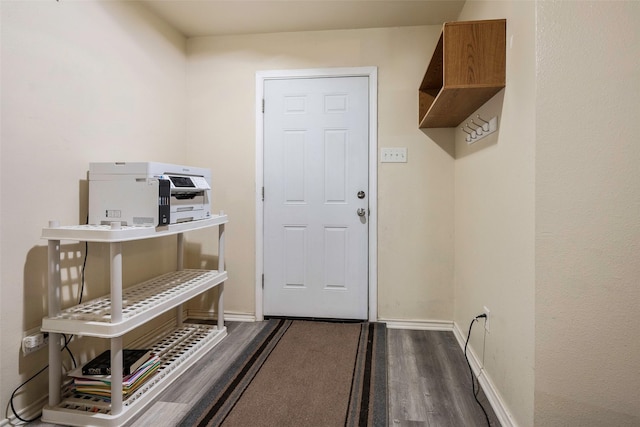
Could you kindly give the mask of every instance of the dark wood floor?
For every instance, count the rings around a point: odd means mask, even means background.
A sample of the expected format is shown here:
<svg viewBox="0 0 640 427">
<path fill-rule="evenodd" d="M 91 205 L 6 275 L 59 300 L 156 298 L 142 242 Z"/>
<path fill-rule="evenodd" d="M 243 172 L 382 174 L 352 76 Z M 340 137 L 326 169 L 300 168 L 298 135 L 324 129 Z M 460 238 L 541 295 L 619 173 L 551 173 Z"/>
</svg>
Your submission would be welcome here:
<svg viewBox="0 0 640 427">
<path fill-rule="evenodd" d="M 463 353 L 452 332 L 434 331 L 388 330 L 387 340 L 388 354 L 389 425 L 394 427 L 401 426 L 487 426 L 487 420 L 482 410 L 475 400 L 472 390 L 471 375 Z M 481 391 L 478 397 L 487 412 L 492 427 L 500 425 L 484 394 Z"/>
<path fill-rule="evenodd" d="M 389 329 L 387 337 L 388 355 L 389 427 L 441 426 L 470 427 L 487 425 L 484 414 L 475 401 L 471 389 L 471 378 L 464 356 L 452 332 L 430 331 L 417 331 Z M 126 425 L 130 427 L 157 426 L 174 427 L 197 400 L 201 391 L 214 382 L 223 370 L 237 355 L 248 340 L 262 328 L 262 322 L 244 323 L 228 322 L 228 335 L 212 352 L 184 374 L 159 396 L 157 401 Z M 489 414 L 492 426 L 500 426 L 484 395 L 480 393 L 480 399 Z M 44 427 L 47 423 L 35 422 L 29 425 Z"/>
</svg>

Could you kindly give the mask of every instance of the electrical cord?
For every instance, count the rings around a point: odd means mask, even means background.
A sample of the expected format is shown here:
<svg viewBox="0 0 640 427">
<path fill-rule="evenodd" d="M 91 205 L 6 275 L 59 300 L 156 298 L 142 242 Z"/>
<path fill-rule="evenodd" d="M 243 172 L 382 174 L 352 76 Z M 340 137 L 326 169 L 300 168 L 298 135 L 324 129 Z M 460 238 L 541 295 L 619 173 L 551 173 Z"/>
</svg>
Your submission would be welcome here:
<svg viewBox="0 0 640 427">
<path fill-rule="evenodd" d="M 20 421 L 26 423 L 32 422 L 40 418 L 41 414 L 38 414 L 35 418 L 29 419 L 25 419 L 18 415 L 14 405 L 14 399 L 17 392 L 23 387 L 47 369 L 49 366 L 48 364 L 16 388 L 12 393 L 10 399 L 10 407 L 15 417 Z M 82 302 L 84 288 L 85 286 L 85 271 L 88 253 L 88 242 L 85 241 L 85 251 L 84 258 L 81 270 L 81 285 L 79 293 L 78 304 Z M 73 338 L 74 335 L 70 335 L 62 334 L 64 341 L 61 351 L 67 351 L 73 364 L 73 368 L 77 368 L 77 364 L 76 360 L 72 352 L 68 346 Z M 87 224 L 88 222 L 88 216 L 87 218 Z"/>
<path fill-rule="evenodd" d="M 21 388 L 36 377 L 47 369 L 48 364 L 39 371 L 24 382 L 13 391 L 11 395 L 10 402 L 10 406 L 13 413 L 16 418 L 24 423 L 28 423 L 37 420 L 40 416 L 40 414 L 34 418 L 30 419 L 25 419 L 19 416 L 14 406 L 14 399 L 15 395 L 18 391 Z"/>
<path fill-rule="evenodd" d="M 471 365 L 467 356 L 467 349 L 470 338 L 473 325 L 478 319 L 488 317 L 484 313 L 477 316 L 471 321 L 468 332 L 467 338 L 465 344 L 464 351 L 464 355 L 468 365 L 471 377 L 473 395 L 475 400 L 482 410 L 484 414 L 487 424 L 490 427 L 491 425 L 488 415 L 484 407 L 478 398 L 478 395 L 480 391 L 480 385 L 478 382 L 478 388 L 476 392 L 476 385 L 475 383 L 476 379 L 474 375 L 472 370 Z"/>
<path fill-rule="evenodd" d="M 76 304 L 80 305 L 82 301 L 85 285 L 85 272 L 88 255 L 88 241 L 84 241 L 85 249 L 84 257 L 81 269 L 81 284 L 79 292 L 78 303 Z M 72 361 L 74 369 L 77 365 L 74 355 L 68 346 L 72 339 L 73 339 L 74 335 L 67 336 L 63 334 L 65 341 L 63 349 L 66 349 Z M 86 222 L 85 222 L 88 226 L 89 222 L 89 216 L 87 213 Z"/>
<path fill-rule="evenodd" d="M 78 304 L 80 304 L 83 298 L 83 294 L 85 285 L 85 270 L 87 261 L 88 247 L 88 243 L 89 242 L 85 241 L 85 254 L 82 267 L 81 270 L 81 287 L 79 293 Z M 87 225 L 88 223 L 88 216 L 87 218 Z"/>
<path fill-rule="evenodd" d="M 71 341 L 73 337 L 73 335 L 68 336 L 65 334 L 63 334 L 64 340 L 64 344 L 62 350 L 66 350 L 68 353 L 73 364 L 73 366 L 74 370 L 77 366 L 77 364 L 74 356 L 68 345 Z"/>
<path fill-rule="evenodd" d="M 11 395 L 10 402 L 11 409 L 15 417 L 19 420 L 25 423 L 32 422 L 40 418 L 41 414 L 38 414 L 35 418 L 29 419 L 25 419 L 20 416 L 17 412 L 14 405 L 14 399 L 16 394 L 20 389 L 39 375 L 47 369 L 50 365 L 46 365 L 15 389 L 14 390 Z M 72 361 L 75 369 L 77 365 L 73 354 L 69 348 L 68 345 L 71 340 L 72 336 L 68 336 L 63 334 L 64 340 L 64 344 L 61 350 L 62 351 L 66 349 L 70 356 Z"/>
</svg>

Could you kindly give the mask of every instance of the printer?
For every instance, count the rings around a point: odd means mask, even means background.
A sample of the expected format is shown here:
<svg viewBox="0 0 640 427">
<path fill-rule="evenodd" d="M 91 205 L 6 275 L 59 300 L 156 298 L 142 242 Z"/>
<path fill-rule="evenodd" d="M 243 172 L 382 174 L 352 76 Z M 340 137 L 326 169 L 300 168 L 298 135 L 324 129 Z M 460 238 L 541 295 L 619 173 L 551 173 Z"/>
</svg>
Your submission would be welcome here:
<svg viewBox="0 0 640 427">
<path fill-rule="evenodd" d="M 154 162 L 105 162 L 89 164 L 89 224 L 109 224 L 116 221 L 126 226 L 145 226 L 154 227 L 205 219 L 211 217 L 211 173 L 209 169 Z"/>
</svg>

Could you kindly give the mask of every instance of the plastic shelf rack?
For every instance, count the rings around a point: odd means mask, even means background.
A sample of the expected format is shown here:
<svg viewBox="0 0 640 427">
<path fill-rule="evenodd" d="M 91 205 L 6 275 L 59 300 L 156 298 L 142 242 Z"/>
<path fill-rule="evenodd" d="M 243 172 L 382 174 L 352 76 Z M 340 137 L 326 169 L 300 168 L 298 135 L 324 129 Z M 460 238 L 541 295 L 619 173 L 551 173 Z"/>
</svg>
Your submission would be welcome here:
<svg viewBox="0 0 640 427">
<path fill-rule="evenodd" d="M 117 224 L 60 226 L 53 220 L 42 232 L 42 238 L 48 240 L 48 316 L 43 319 L 42 331 L 49 332 L 49 401 L 43 410 L 43 421 L 56 424 L 80 426 L 92 425 L 109 427 L 123 425 L 147 405 L 174 380 L 225 337 L 223 298 L 224 283 L 228 276 L 224 268 L 224 230 L 229 218 L 221 212 L 211 218 L 161 227 L 128 227 Z M 61 309 L 61 240 L 99 242 L 109 244 L 110 266 L 110 294 L 66 309 Z M 62 333 L 106 338 L 110 340 L 112 378 L 110 402 L 100 399 L 74 393 L 62 373 L 61 346 Z M 124 289 L 122 285 L 122 242 L 170 236 L 177 235 L 177 270 Z M 162 330 L 155 336 L 142 339 L 132 345 L 153 349 L 161 359 L 161 366 L 153 376 L 131 395 L 122 396 L 122 365 L 123 335 L 172 309 L 176 309 L 176 325 Z M 218 270 L 197 270 L 183 269 L 184 232 L 207 228 L 218 226 Z M 182 318 L 182 304 L 213 287 L 218 287 L 217 326 L 185 323 Z"/>
</svg>

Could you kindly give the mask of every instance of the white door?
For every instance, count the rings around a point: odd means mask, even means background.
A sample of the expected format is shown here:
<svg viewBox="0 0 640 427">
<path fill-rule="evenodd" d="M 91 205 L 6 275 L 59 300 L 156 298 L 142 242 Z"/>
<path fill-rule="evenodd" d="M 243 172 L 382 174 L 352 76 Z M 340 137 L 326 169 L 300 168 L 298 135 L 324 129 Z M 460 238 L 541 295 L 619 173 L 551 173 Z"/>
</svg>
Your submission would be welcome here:
<svg viewBox="0 0 640 427">
<path fill-rule="evenodd" d="M 366 319 L 368 311 L 368 170 L 369 122 L 368 77 L 331 77 L 327 78 L 302 78 L 282 80 L 266 80 L 264 87 L 264 315 L 354 319 Z"/>
</svg>

